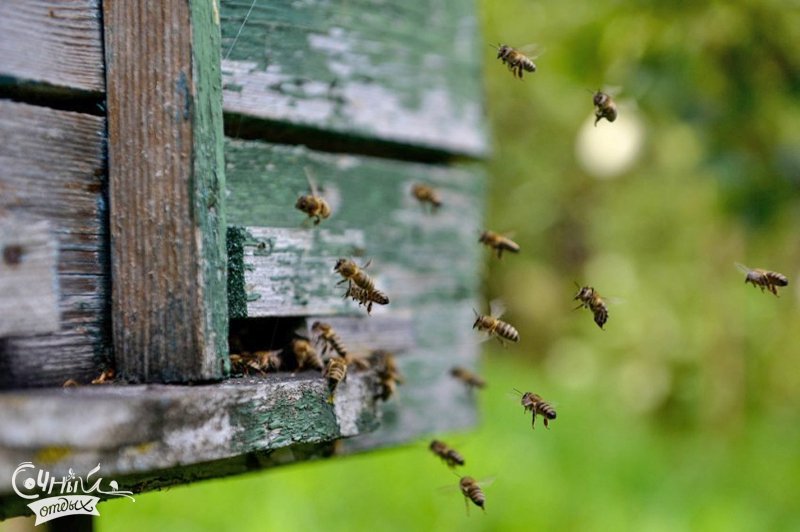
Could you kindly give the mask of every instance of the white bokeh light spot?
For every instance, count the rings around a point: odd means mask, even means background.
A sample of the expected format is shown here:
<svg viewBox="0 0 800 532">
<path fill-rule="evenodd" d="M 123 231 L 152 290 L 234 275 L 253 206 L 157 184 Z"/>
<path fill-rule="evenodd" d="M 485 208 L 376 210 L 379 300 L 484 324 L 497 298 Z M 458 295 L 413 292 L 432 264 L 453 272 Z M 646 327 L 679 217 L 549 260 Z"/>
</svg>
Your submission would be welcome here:
<svg viewBox="0 0 800 532">
<path fill-rule="evenodd" d="M 637 160 L 643 146 L 645 133 L 643 124 L 637 113 L 635 106 L 627 106 L 620 103 L 618 116 L 613 124 L 602 118 L 594 127 L 595 116 L 591 114 L 581 127 L 576 138 L 576 156 L 581 167 L 589 174 L 599 179 L 614 179 L 630 169 Z"/>
</svg>

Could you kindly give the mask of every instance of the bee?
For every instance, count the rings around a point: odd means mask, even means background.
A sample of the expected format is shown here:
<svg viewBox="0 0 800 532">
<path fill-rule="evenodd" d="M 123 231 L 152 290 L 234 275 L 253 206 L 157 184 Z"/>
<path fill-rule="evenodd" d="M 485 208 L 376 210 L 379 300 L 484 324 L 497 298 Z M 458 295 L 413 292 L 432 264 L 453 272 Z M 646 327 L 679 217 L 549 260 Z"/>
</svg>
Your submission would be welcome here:
<svg viewBox="0 0 800 532">
<path fill-rule="evenodd" d="M 308 215 L 309 219 L 314 219 L 314 225 L 318 225 L 322 219 L 327 219 L 331 213 L 331 209 L 327 201 L 318 194 L 314 183 L 307 168 L 305 170 L 310 193 L 299 197 L 295 203 L 295 207 Z"/>
<path fill-rule="evenodd" d="M 80 385 L 75 379 L 69 378 L 71 379 L 66 380 L 62 385 L 63 388 L 76 387 Z"/>
<path fill-rule="evenodd" d="M 283 363 L 278 350 L 272 351 L 264 350 L 266 351 L 257 351 L 252 353 L 246 352 L 239 354 L 231 354 L 229 357 L 231 362 L 232 370 L 236 373 L 240 373 L 249 374 L 251 369 L 263 374 L 270 370 L 279 370 Z"/>
<path fill-rule="evenodd" d="M 323 375 L 328 381 L 329 390 L 328 403 L 334 404 L 334 394 L 337 387 L 347 376 L 347 365 L 344 359 L 338 357 L 334 357 L 329 359 Z"/>
<path fill-rule="evenodd" d="M 594 125 L 596 126 L 600 119 L 604 118 L 613 123 L 617 117 L 617 108 L 616 104 L 609 94 L 608 94 L 599 90 L 593 94 L 593 101 L 595 108 L 595 115 L 596 119 Z"/>
<path fill-rule="evenodd" d="M 608 318 L 608 310 L 605 303 L 598 293 L 593 287 L 586 286 L 580 287 L 578 284 L 579 290 L 573 299 L 581 302 L 575 310 L 582 308 L 587 308 L 591 310 L 593 314 L 595 323 L 602 329 Z"/>
<path fill-rule="evenodd" d="M 324 356 L 331 350 L 335 351 L 340 357 L 348 358 L 347 350 L 336 332 L 330 324 L 325 322 L 316 321 L 312 325 L 311 329 L 317 336 L 316 344 L 318 345 L 322 342 L 322 355 Z"/>
<path fill-rule="evenodd" d="M 469 476 L 460 477 L 459 487 L 465 498 L 465 503 L 468 511 L 469 508 L 467 499 L 485 511 L 485 496 L 478 482 L 473 478 Z"/>
<path fill-rule="evenodd" d="M 434 211 L 443 204 L 442 203 L 438 193 L 435 189 L 428 185 L 416 183 L 412 187 L 412 194 L 421 204 L 430 203 Z"/>
<path fill-rule="evenodd" d="M 368 291 L 356 285 L 351 285 L 345 294 L 344 298 L 350 297 L 350 298 L 359 303 L 359 306 L 366 306 L 369 315 L 371 312 L 373 303 L 381 305 L 385 305 L 389 303 L 389 298 L 382 292 L 376 289 Z"/>
<path fill-rule="evenodd" d="M 479 315 L 473 308 L 476 318 L 472 328 L 486 332 L 489 337 L 495 336 L 501 344 L 504 345 L 503 339 L 517 343 L 520 338 L 519 332 L 511 325 L 499 319 L 502 315 L 504 311 L 499 301 L 495 300 L 490 303 L 490 315 Z"/>
<path fill-rule="evenodd" d="M 543 417 L 544 426 L 549 429 L 548 422 L 555 419 L 557 415 L 555 409 L 548 403 L 543 400 L 541 396 L 530 392 L 523 393 L 515 389 L 516 393 L 521 394 L 521 404 L 526 412 L 528 411 L 532 412 L 532 429 L 534 427 L 537 414 Z"/>
<path fill-rule="evenodd" d="M 478 375 L 462 367 L 453 367 L 450 372 L 451 375 L 465 384 L 471 389 L 478 388 L 484 388 L 486 385 L 486 381 Z"/>
<path fill-rule="evenodd" d="M 380 383 L 381 389 L 379 396 L 382 400 L 386 401 L 395 393 L 397 385 L 403 384 L 404 380 L 396 364 L 395 359 L 393 354 L 387 351 L 381 350 L 371 352 L 369 359 L 370 364 L 375 370 Z"/>
<path fill-rule="evenodd" d="M 364 270 L 370 266 L 371 260 L 360 268 L 351 259 L 339 258 L 336 263 L 334 270 L 344 278 L 337 283 L 338 285 L 348 281 L 348 289 L 355 285 L 369 293 L 375 291 L 374 282 Z"/>
<path fill-rule="evenodd" d="M 531 59 L 518 50 L 510 46 L 500 43 L 497 47 L 497 59 L 501 60 L 503 64 L 506 64 L 513 75 L 521 80 L 523 77 L 523 70 L 532 73 L 536 71 L 536 66 L 532 59 Z"/>
<path fill-rule="evenodd" d="M 746 274 L 745 284 L 749 283 L 760 288 L 762 292 L 766 289 L 778 298 L 777 287 L 782 287 L 787 286 L 789 282 L 786 276 L 780 273 L 761 269 L 751 269 L 739 263 L 736 263 L 737 268 Z"/>
<path fill-rule="evenodd" d="M 520 247 L 516 242 L 505 236 L 486 229 L 479 237 L 479 242 L 497 251 L 497 257 L 501 259 L 503 251 L 507 251 L 515 253 L 519 253 Z"/>
<path fill-rule="evenodd" d="M 112 368 L 108 368 L 102 372 L 99 376 L 91 381 L 91 384 L 103 384 L 111 382 L 115 376 L 115 370 Z"/>
<path fill-rule="evenodd" d="M 302 370 L 308 367 L 320 370 L 323 369 L 323 364 L 319 356 L 309 341 L 303 338 L 294 338 L 291 343 L 291 350 L 295 357 L 297 364 L 297 370 Z"/>
<path fill-rule="evenodd" d="M 456 466 L 461 466 L 465 465 L 465 460 L 459 453 L 441 441 L 433 439 L 428 447 L 435 455 L 443 459 L 448 466 L 452 468 Z"/>
</svg>

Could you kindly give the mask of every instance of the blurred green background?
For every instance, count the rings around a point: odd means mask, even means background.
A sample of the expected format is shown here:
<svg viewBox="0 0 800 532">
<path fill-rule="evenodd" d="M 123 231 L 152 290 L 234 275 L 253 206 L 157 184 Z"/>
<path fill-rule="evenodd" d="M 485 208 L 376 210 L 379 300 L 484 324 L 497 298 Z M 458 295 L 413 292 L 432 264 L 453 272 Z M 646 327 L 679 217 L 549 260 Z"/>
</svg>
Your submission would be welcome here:
<svg viewBox="0 0 800 532">
<path fill-rule="evenodd" d="M 423 444 L 174 489 L 102 505 L 99 530 L 480 530 L 800 530 L 800 55 L 800 3 L 796 1 L 581 1 L 481 0 L 480 9 L 485 41 L 539 46 L 538 71 L 519 82 L 484 48 L 487 107 L 494 137 L 488 227 L 514 233 L 524 252 L 489 262 L 486 286 L 487 297 L 502 297 L 510 308 L 505 318 L 519 327 L 524 342 L 506 350 L 487 343 L 483 371 L 491 385 L 479 397 L 483 423 L 475 431 L 450 437 L 472 464 L 470 474 L 497 477 L 486 490 L 487 512 L 465 512 L 460 493 L 437 489 L 458 481 Z M 536 391 L 556 404 L 559 415 L 549 431 L 529 428 L 529 418 L 508 394 L 512 387 Z M 574 282 L 593 285 L 604 295 L 623 300 L 612 307 L 605 332 L 596 328 L 587 310 L 573 311 Z M 780 271 L 791 279 L 779 299 L 746 285 L 734 262 Z M 620 119 L 592 127 L 591 91 L 615 86 Z"/>
</svg>

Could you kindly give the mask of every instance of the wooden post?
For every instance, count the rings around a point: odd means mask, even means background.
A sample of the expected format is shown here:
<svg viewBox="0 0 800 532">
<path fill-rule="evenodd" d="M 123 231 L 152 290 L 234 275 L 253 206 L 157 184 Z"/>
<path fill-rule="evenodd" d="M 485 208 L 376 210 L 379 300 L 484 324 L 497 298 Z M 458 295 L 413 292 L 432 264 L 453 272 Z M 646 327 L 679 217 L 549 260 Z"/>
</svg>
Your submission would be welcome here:
<svg viewBox="0 0 800 532">
<path fill-rule="evenodd" d="M 226 286 L 225 224 L 223 207 L 224 179 L 221 97 L 219 14 L 216 0 L 166 0 L 162 2 L 129 2 L 121 0 L 103 1 L 108 111 L 110 223 L 112 254 L 112 309 L 114 348 L 118 373 L 126 380 L 152 382 L 184 382 L 221 378 L 227 349 L 228 326 Z"/>
</svg>

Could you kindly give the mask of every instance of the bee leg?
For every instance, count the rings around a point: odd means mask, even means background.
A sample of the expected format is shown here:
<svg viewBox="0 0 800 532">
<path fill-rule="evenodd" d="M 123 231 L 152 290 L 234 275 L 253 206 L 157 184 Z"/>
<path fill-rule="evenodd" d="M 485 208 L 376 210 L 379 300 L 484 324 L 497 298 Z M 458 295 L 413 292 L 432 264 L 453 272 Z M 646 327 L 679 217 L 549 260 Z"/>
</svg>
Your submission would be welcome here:
<svg viewBox="0 0 800 532">
<path fill-rule="evenodd" d="M 545 428 L 549 430 L 548 420 L 546 416 L 543 419 L 543 421 Z"/>
<path fill-rule="evenodd" d="M 502 254 L 503 250 L 502 248 L 498 248 L 497 251 L 497 255 L 498 259 L 500 259 L 502 258 Z"/>
<path fill-rule="evenodd" d="M 465 506 L 466 512 L 469 517 L 470 512 L 469 503 L 468 497 L 464 496 Z"/>
<path fill-rule="evenodd" d="M 320 221 L 321 223 L 321 218 L 317 215 L 316 217 L 315 215 L 314 226 L 319 225 Z"/>
<path fill-rule="evenodd" d="M 531 425 L 533 430 L 535 430 L 535 422 L 536 416 L 535 411 L 532 415 L 532 423 Z"/>
</svg>

